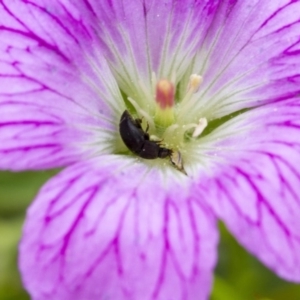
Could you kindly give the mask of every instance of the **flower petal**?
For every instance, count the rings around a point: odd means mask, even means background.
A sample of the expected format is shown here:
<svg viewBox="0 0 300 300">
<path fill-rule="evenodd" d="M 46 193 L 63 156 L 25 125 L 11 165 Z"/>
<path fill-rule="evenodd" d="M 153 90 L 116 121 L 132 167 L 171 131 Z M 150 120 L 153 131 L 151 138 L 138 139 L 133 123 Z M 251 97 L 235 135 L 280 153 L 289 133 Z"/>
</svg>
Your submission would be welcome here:
<svg viewBox="0 0 300 300">
<path fill-rule="evenodd" d="M 90 299 L 128 299 L 132 300 L 149 299 L 207 299 L 212 284 L 212 270 L 215 264 L 217 236 L 215 220 L 208 208 L 195 200 L 187 177 L 179 173 L 179 179 L 170 173 L 167 182 L 161 174 L 153 169 L 146 169 L 145 165 L 123 157 L 104 156 L 98 159 L 70 167 L 48 183 L 41 191 L 28 213 L 21 245 L 20 265 L 25 284 L 33 299 Z"/>
<path fill-rule="evenodd" d="M 224 167 L 215 177 L 202 182 L 201 187 L 202 198 L 206 198 L 219 217 L 224 220 L 230 230 L 245 247 L 279 275 L 286 279 L 299 282 L 300 278 L 300 195 L 299 191 L 300 181 L 299 165 L 300 161 L 300 99 L 268 106 L 253 111 L 252 121 L 258 125 L 253 130 L 249 139 L 245 138 L 236 141 L 236 146 L 231 158 L 227 157 L 228 162 L 232 162 L 231 167 Z M 248 144 L 245 148 L 240 146 L 246 140 Z"/>
<path fill-rule="evenodd" d="M 62 12 L 62 6 L 53 1 L 53 5 L 38 5 L 44 1 L 0 1 L 0 124 L 0 167 L 7 169 L 30 169 L 54 167 L 62 166 L 91 154 L 86 145 L 98 142 L 100 145 L 103 138 L 99 137 L 99 131 L 103 131 L 106 139 L 108 134 L 116 130 L 115 115 L 123 111 L 122 103 L 116 106 L 121 97 L 111 73 L 104 59 L 98 61 L 97 68 L 91 65 L 89 61 L 93 56 L 85 46 L 88 40 L 84 25 L 80 26 L 80 20 L 75 20 L 70 10 Z M 68 27 L 62 22 L 69 17 L 73 22 L 73 26 Z M 62 19 L 58 19 L 52 10 L 61 12 Z"/>
<path fill-rule="evenodd" d="M 170 78 L 175 71 L 177 79 L 180 79 L 204 37 L 214 15 L 213 13 L 216 7 L 215 1 L 201 1 L 187 0 L 183 1 L 167 0 L 134 1 L 114 0 L 106 0 L 102 1 L 92 0 L 87 1 L 77 0 L 76 5 L 82 15 L 84 20 L 89 22 L 99 38 L 99 43 L 96 47 L 103 52 L 108 60 L 122 90 L 132 97 L 143 92 L 141 85 L 146 87 L 145 97 L 148 98 L 151 91 L 151 78 L 153 70 L 159 78 Z"/>
<path fill-rule="evenodd" d="M 300 27 L 300 1 L 279 0 L 273 1 L 248 0 L 238 1 L 225 0 L 220 2 L 218 9 L 215 13 L 215 19 L 207 34 L 206 39 L 195 61 L 193 71 L 204 76 L 204 81 L 199 94 L 199 106 L 208 110 L 205 114 L 213 113 L 215 117 L 226 115 L 241 109 L 290 98 L 300 93 L 300 39 L 299 35 Z"/>
</svg>

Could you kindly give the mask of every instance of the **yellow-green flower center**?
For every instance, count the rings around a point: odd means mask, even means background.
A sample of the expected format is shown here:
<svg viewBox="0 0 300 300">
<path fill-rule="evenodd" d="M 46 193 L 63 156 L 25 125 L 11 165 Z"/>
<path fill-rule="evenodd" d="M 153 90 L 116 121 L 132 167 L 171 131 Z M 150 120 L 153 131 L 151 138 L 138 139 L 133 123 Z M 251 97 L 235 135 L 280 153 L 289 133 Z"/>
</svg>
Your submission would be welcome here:
<svg viewBox="0 0 300 300">
<path fill-rule="evenodd" d="M 190 76 L 185 95 L 180 99 L 176 98 L 176 89 L 175 82 L 170 79 L 164 79 L 156 80 L 154 75 L 152 84 L 153 88 L 152 95 L 149 99 L 149 105 L 145 106 L 139 98 L 134 99 L 129 96 L 125 100 L 129 111 L 135 119 L 141 119 L 141 125 L 144 130 L 148 129 L 149 139 L 160 144 L 163 147 L 172 150 L 171 162 L 180 169 L 183 169 L 183 165 L 188 151 L 187 146 L 199 137 L 207 125 L 207 121 L 205 116 L 201 116 L 201 112 L 197 112 L 193 111 L 193 107 L 196 101 L 199 101 L 196 94 L 202 82 L 202 77 L 198 75 L 194 74 Z"/>
</svg>

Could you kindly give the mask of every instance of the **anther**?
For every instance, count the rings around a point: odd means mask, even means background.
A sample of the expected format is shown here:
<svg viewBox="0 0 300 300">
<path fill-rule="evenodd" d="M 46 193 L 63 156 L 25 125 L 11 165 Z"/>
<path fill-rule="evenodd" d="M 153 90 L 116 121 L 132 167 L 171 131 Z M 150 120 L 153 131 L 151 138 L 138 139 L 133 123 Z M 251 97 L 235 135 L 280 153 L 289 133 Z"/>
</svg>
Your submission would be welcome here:
<svg viewBox="0 0 300 300">
<path fill-rule="evenodd" d="M 190 77 L 189 82 L 187 88 L 187 92 L 189 92 L 196 93 L 199 89 L 200 86 L 203 81 L 203 77 L 197 74 L 192 74 Z"/>
<path fill-rule="evenodd" d="M 196 138 L 196 137 L 200 136 L 203 131 L 207 126 L 208 123 L 206 118 L 200 118 L 198 123 L 192 135 L 192 137 Z"/>
</svg>

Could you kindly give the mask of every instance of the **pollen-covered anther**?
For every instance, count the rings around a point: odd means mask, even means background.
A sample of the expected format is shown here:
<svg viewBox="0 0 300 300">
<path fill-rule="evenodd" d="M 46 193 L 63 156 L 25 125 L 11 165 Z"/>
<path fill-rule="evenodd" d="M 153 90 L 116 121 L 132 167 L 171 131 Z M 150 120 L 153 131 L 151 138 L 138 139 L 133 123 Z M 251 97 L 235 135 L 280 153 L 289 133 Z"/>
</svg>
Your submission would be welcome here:
<svg viewBox="0 0 300 300">
<path fill-rule="evenodd" d="M 198 123 L 192 135 L 192 137 L 196 138 L 201 135 L 204 130 L 207 126 L 208 123 L 206 118 L 200 118 Z"/>
<path fill-rule="evenodd" d="M 203 81 L 203 77 L 200 75 L 196 74 L 192 74 L 190 77 L 189 82 L 187 87 L 187 91 L 189 92 L 196 93 L 199 89 L 200 86 Z"/>
<path fill-rule="evenodd" d="M 162 109 L 168 108 L 174 106 L 174 102 L 175 88 L 173 83 L 168 80 L 164 79 L 163 79 L 159 81 L 156 86 L 156 101 Z"/>
</svg>

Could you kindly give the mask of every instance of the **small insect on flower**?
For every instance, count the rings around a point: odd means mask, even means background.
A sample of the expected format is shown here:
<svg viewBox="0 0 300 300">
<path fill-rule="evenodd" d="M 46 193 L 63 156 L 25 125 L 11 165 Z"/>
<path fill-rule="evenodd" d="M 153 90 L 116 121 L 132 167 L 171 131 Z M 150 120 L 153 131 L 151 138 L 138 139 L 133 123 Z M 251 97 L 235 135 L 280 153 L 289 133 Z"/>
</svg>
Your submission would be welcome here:
<svg viewBox="0 0 300 300">
<path fill-rule="evenodd" d="M 160 146 L 158 141 L 151 141 L 148 132 L 148 125 L 145 132 L 141 125 L 141 119 L 133 119 L 127 110 L 125 110 L 121 117 L 119 127 L 121 137 L 123 141 L 130 151 L 143 158 L 147 159 L 164 158 L 168 157 L 172 154 L 172 150 Z"/>
<path fill-rule="evenodd" d="M 144 131 L 141 125 L 141 119 L 135 119 L 131 116 L 127 110 L 125 110 L 121 117 L 119 125 L 119 129 L 121 137 L 124 143 L 130 151 L 142 158 L 146 159 L 150 159 L 163 158 L 169 157 L 173 165 L 179 170 L 185 174 L 186 173 L 183 167 L 183 163 L 180 152 L 171 150 L 160 145 L 160 141 L 156 141 L 150 140 L 150 135 L 149 137 L 148 130 L 149 126 L 148 125 L 145 131 Z M 180 159 L 177 158 L 180 157 Z"/>
</svg>

